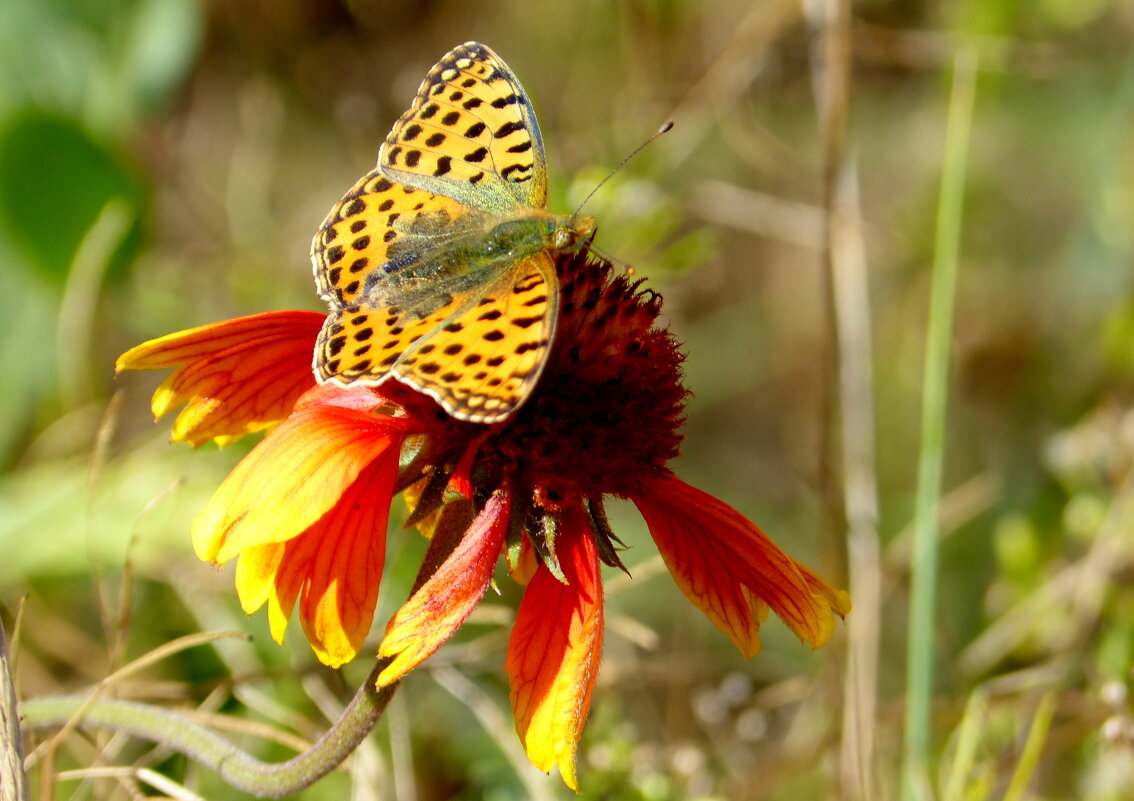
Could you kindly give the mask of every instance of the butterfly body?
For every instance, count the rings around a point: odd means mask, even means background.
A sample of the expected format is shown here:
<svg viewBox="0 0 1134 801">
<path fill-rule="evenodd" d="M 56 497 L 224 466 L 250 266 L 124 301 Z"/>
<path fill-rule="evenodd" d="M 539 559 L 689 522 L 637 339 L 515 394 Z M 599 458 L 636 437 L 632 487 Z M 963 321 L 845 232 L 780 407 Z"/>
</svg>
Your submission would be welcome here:
<svg viewBox="0 0 1134 801">
<path fill-rule="evenodd" d="M 393 377 L 433 397 L 455 418 L 488 424 L 505 420 L 527 399 L 543 368 L 555 334 L 559 297 L 554 257 L 586 247 L 595 228 L 592 218 L 553 214 L 546 210 L 547 183 L 541 135 L 528 97 L 508 67 L 485 46 L 469 42 L 450 51 L 426 76 L 410 109 L 397 122 L 379 151 L 378 164 L 335 205 L 312 242 L 316 287 L 331 309 L 315 349 L 314 370 L 320 382 L 375 385 Z"/>
<path fill-rule="evenodd" d="M 531 209 L 530 213 L 502 219 L 487 219 L 483 225 L 471 225 L 466 220 L 460 233 L 449 232 L 440 243 L 430 248 L 412 249 L 400 254 L 397 249 L 383 265 L 368 273 L 359 290 L 361 302 L 373 306 L 392 304 L 413 294 L 436 294 L 437 287 L 449 283 L 473 286 L 485 283 L 513 264 L 536 256 L 544 251 L 573 252 L 583 246 L 585 237 L 594 229 L 591 218 L 552 215 L 542 210 Z M 334 294 L 323 299 L 335 302 Z"/>
</svg>

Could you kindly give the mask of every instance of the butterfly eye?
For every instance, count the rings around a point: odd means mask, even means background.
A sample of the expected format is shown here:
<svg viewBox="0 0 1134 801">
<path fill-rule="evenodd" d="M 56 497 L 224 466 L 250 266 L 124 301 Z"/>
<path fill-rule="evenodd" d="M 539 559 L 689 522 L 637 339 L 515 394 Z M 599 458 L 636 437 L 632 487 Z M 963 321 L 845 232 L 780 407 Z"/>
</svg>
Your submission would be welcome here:
<svg viewBox="0 0 1134 801">
<path fill-rule="evenodd" d="M 571 232 L 564 228 L 557 228 L 553 236 L 552 244 L 555 249 L 567 249 L 572 243 L 573 237 Z"/>
</svg>

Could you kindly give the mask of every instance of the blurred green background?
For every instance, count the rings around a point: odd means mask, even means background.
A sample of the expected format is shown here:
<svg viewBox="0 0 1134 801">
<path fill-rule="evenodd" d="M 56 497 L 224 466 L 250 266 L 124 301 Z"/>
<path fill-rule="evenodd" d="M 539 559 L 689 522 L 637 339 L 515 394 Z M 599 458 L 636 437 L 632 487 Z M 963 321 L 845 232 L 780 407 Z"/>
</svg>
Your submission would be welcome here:
<svg viewBox="0 0 1134 801">
<path fill-rule="evenodd" d="M 979 69 L 964 214 L 948 421 L 937 639 L 933 787 L 938 796 L 985 800 L 1010 794 L 1036 707 L 1048 692 L 1055 706 L 1038 765 L 1019 798 L 1123 799 L 1134 786 L 1134 720 L 1128 696 L 1134 662 L 1134 397 L 1134 6 L 1112 0 L 981 0 L 854 3 L 848 64 L 817 63 L 815 5 L 783 0 L 507 2 L 1 0 L 0 10 L 0 373 L 0 609 L 8 633 L 22 608 L 16 668 L 24 696 L 79 689 L 170 639 L 199 630 L 249 631 L 256 639 L 187 650 L 118 688 L 126 696 L 200 706 L 304 737 L 316 736 L 366 673 L 367 663 L 336 673 L 320 668 L 296 627 L 282 649 L 267 636 L 266 614 L 241 614 L 230 575 L 197 562 L 189 549 L 188 522 L 248 445 L 192 451 L 152 424 L 147 404 L 158 375 L 113 375 L 114 357 L 142 339 L 265 309 L 318 308 L 307 257 L 309 240 L 328 209 L 375 160 L 377 147 L 431 65 L 453 45 L 472 38 L 492 46 L 518 74 L 535 103 L 548 152 L 553 211 L 570 211 L 613 166 L 668 118 L 678 125 L 617 174 L 587 206 L 599 223 L 598 245 L 665 294 L 667 321 L 688 352 L 689 416 L 679 475 L 742 509 L 791 554 L 841 586 L 849 586 L 839 504 L 824 500 L 824 467 L 841 463 L 822 433 L 834 382 L 824 284 L 823 75 L 850 78 L 847 147 L 854 158 L 869 286 L 876 463 L 882 604 L 859 606 L 860 625 L 880 638 L 879 667 L 847 688 L 847 628 L 812 655 L 777 622 L 767 624 L 764 653 L 747 663 L 671 584 L 634 510 L 612 510 L 634 579 L 608 575 L 609 623 L 601 676 L 579 756 L 584 797 L 617 799 L 787 799 L 857 797 L 848 779 L 848 748 L 866 754 L 875 797 L 895 797 L 899 773 L 911 514 L 916 477 L 925 324 L 951 65 L 960 46 L 977 52 Z M 460 635 L 405 684 L 386 718 L 349 767 L 301 795 L 309 799 L 569 798 L 572 793 L 526 766 L 511 726 L 502 654 L 518 591 L 505 579 Z M 150 765 L 207 798 L 236 797 L 206 771 L 142 742 L 74 738 L 29 773 L 39 798 L 111 799 L 156 792 L 134 778 L 82 779 L 54 773 L 87 766 Z M 394 527 L 375 632 L 407 593 L 424 547 L 419 536 Z M 878 685 L 869 745 L 843 728 L 848 693 Z M 972 753 L 958 759 L 959 726 L 974 697 L 982 709 Z M 278 744 L 259 751 L 278 760 L 291 752 Z"/>
</svg>

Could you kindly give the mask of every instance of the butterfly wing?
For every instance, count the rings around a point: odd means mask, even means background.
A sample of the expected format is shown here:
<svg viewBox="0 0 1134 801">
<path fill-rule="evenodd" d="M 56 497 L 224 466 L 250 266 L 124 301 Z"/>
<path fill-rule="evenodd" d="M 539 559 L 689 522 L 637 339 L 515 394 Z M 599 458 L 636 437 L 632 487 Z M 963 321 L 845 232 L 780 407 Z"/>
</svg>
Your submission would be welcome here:
<svg viewBox="0 0 1134 801">
<path fill-rule="evenodd" d="M 321 297 L 335 308 L 342 308 L 396 293 L 399 289 L 427 279 L 447 248 L 451 250 L 454 241 L 476 235 L 487 225 L 488 215 L 452 198 L 394 183 L 375 168 L 360 180 L 334 207 L 312 240 L 311 253 L 316 285 Z"/>
<path fill-rule="evenodd" d="M 452 49 L 428 72 L 411 106 L 396 123 L 379 151 L 378 169 L 391 180 L 453 198 L 469 206 L 501 215 L 520 207 L 546 208 L 547 180 L 543 143 L 534 110 L 517 77 L 491 49 L 473 41 Z"/>
<path fill-rule="evenodd" d="M 495 422 L 506 418 L 524 401 L 541 374 L 553 334 L 559 305 L 555 265 L 548 252 L 502 259 L 485 251 L 484 240 L 493 225 L 546 206 L 547 180 L 542 140 L 532 105 L 515 75 L 488 47 L 472 42 L 454 48 L 429 71 L 408 111 L 397 121 L 380 150 L 378 164 L 334 207 L 311 243 L 316 285 L 331 309 L 315 348 L 314 367 L 318 380 L 375 385 L 392 375 L 437 399 L 454 417 L 475 422 Z"/>
<path fill-rule="evenodd" d="M 372 303 L 397 292 L 401 287 L 430 279 L 438 270 L 460 268 L 445 262 L 459 243 L 484 233 L 491 223 L 525 209 L 546 207 L 547 181 L 542 140 L 530 101 L 513 72 L 486 46 L 471 41 L 450 51 L 427 74 L 409 110 L 397 121 L 381 148 L 377 167 L 359 181 L 332 210 L 313 239 L 311 253 L 316 283 L 321 296 L 336 308 L 361 303 L 364 293 Z"/>
<path fill-rule="evenodd" d="M 332 380 L 342 384 L 377 385 L 390 376 L 392 367 L 413 344 L 441 324 L 458 309 L 459 299 L 450 296 L 433 311 L 417 316 L 397 305 L 380 308 L 358 304 L 332 310 L 325 321 L 316 344 L 314 366 L 316 377 L 321 382 Z"/>
<path fill-rule="evenodd" d="M 556 269 L 552 258 L 544 251 L 512 268 L 485 292 L 474 296 L 476 302 L 460 306 L 451 318 L 414 343 L 394 365 L 393 370 L 400 380 L 435 398 L 452 416 L 472 422 L 493 423 L 509 417 L 526 399 L 542 373 L 555 330 L 559 297 Z"/>
<path fill-rule="evenodd" d="M 344 383 L 378 384 L 390 375 L 436 399 L 453 417 L 471 422 L 491 423 L 506 419 L 522 404 L 541 375 L 556 326 L 559 296 L 554 262 L 549 254 L 541 252 L 504 272 L 486 288 L 451 292 L 445 303 L 420 316 L 396 305 L 381 309 L 351 308 L 332 313 L 325 324 L 316 349 L 316 372 Z"/>
</svg>

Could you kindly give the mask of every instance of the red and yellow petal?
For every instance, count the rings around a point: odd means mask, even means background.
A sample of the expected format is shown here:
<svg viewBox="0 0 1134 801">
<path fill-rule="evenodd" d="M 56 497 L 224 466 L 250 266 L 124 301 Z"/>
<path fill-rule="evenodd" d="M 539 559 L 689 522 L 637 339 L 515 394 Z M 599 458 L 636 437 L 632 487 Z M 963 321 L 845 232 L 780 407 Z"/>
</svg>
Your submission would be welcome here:
<svg viewBox="0 0 1134 801">
<path fill-rule="evenodd" d="M 379 650 L 380 657 L 395 657 L 378 677 L 377 686 L 386 686 L 400 679 L 435 652 L 465 621 L 486 592 L 502 550 L 508 526 L 510 506 L 508 495 L 497 491 L 489 499 L 459 543 L 437 570 L 396 613 L 389 623 Z"/>
<path fill-rule="evenodd" d="M 269 543 L 246 549 L 241 553 L 237 563 L 235 581 L 242 607 L 247 614 L 251 614 L 275 596 L 276 577 L 284 554 L 286 543 Z M 285 614 L 281 625 L 269 615 L 272 636 L 278 643 L 282 643 L 287 619 Z"/>
<path fill-rule="evenodd" d="M 813 573 L 782 552 L 759 528 L 726 504 L 669 474 L 651 481 L 648 491 L 633 498 L 678 586 L 727 635 L 747 658 L 757 654 L 760 647 L 758 629 L 769 606 L 800 638 L 818 649 L 833 634 L 833 614 L 845 615 L 851 608 L 848 594 L 831 588 Z"/>
<path fill-rule="evenodd" d="M 119 357 L 115 371 L 178 367 L 159 387 L 152 398 L 152 409 L 156 419 L 185 404 L 172 429 L 172 438 L 197 446 L 213 438 L 223 445 L 242 435 L 269 428 L 287 416 L 300 395 L 316 383 L 310 367 L 312 349 L 325 316 L 318 313 L 302 311 L 276 311 L 239 318 L 182 331 L 143 343 Z"/>
<path fill-rule="evenodd" d="M 283 643 L 287 625 L 304 578 L 294 567 L 294 547 L 288 570 L 280 570 L 289 545 L 302 539 L 301 536 L 286 543 L 271 543 L 242 550 L 237 562 L 235 583 L 242 608 L 250 616 L 267 602 L 270 631 L 273 638 L 277 643 Z"/>
<path fill-rule="evenodd" d="M 559 558 L 567 583 L 563 584 L 542 564 L 524 593 L 509 644 L 506 667 L 510 677 L 512 706 L 517 731 L 532 763 L 545 772 L 558 765 L 564 783 L 578 792 L 575 768 L 578 743 L 588 710 L 601 655 L 604 619 L 600 563 L 581 508 L 567 508 L 557 542 Z"/>
<path fill-rule="evenodd" d="M 300 603 L 300 620 L 307 638 L 321 661 L 332 667 L 338 667 L 357 655 L 371 627 L 383 570 L 389 508 L 397 472 L 397 450 L 391 450 L 388 455 L 369 466 L 333 509 L 301 537 L 287 545 L 280 575 L 287 575 L 292 548 L 296 551 L 297 561 L 291 580 L 301 578 L 304 582 Z"/>
<path fill-rule="evenodd" d="M 309 311 L 289 310 L 266 312 L 200 326 L 171 334 L 140 344 L 120 356 L 116 364 L 116 371 L 165 368 L 179 366 L 233 347 L 238 347 L 257 337 L 276 339 L 307 338 L 312 346 L 325 318 L 325 314 Z M 305 336 L 313 330 L 313 337 Z"/>
<path fill-rule="evenodd" d="M 244 610 L 250 614 L 269 602 L 269 622 L 274 640 L 282 643 L 286 625 L 296 602 L 300 598 L 300 620 L 310 644 L 321 661 L 335 668 L 356 657 L 372 624 L 383 569 L 389 507 L 397 474 L 397 451 L 389 448 L 364 469 L 328 512 L 300 535 L 285 542 L 274 542 L 243 549 L 238 559 L 236 585 Z"/>
<path fill-rule="evenodd" d="M 308 406 L 295 413 L 261 442 L 231 472 L 193 523 L 192 538 L 198 557 L 221 564 L 243 550 L 273 542 L 283 542 L 300 535 L 331 510 L 368 465 L 383 458 L 395 461 L 408 427 L 408 419 L 380 416 L 341 406 Z M 380 505 L 388 503 L 389 497 L 369 500 Z"/>
<path fill-rule="evenodd" d="M 539 559 L 528 537 L 521 537 L 518 543 L 509 546 L 507 553 L 510 574 L 513 580 L 522 586 L 527 586 L 533 578 L 540 563 Z"/>
</svg>

